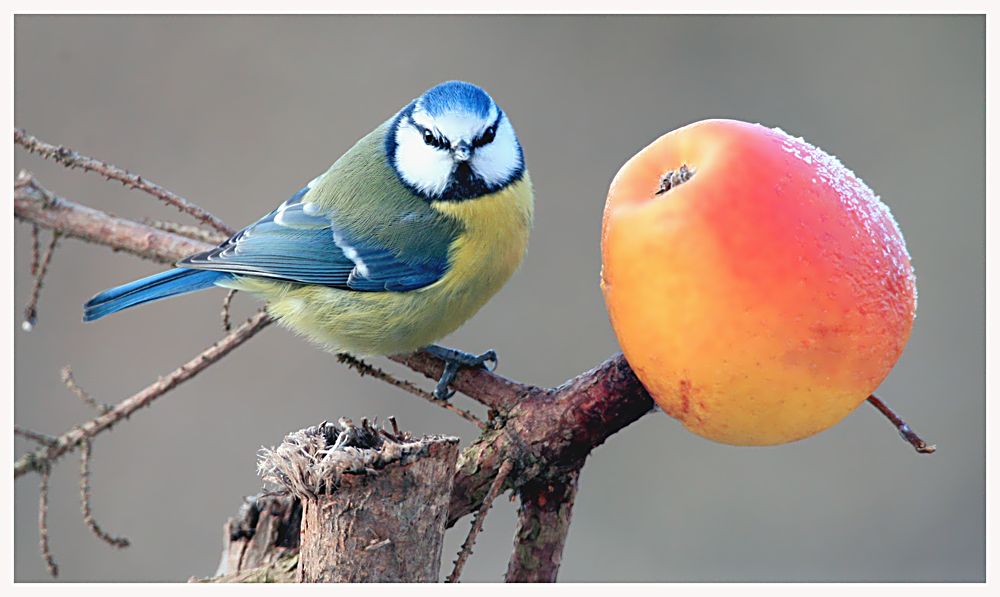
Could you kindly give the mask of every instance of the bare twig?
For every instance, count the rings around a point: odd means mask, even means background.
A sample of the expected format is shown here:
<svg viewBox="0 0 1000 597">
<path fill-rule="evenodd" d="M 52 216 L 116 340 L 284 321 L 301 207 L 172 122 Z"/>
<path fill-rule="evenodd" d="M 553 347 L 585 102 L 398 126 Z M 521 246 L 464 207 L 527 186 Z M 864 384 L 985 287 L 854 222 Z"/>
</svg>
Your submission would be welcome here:
<svg viewBox="0 0 1000 597">
<path fill-rule="evenodd" d="M 99 539 L 116 548 L 127 548 L 131 542 L 126 538 L 109 535 L 95 522 L 92 512 L 90 500 L 90 476 L 89 465 L 92 446 L 89 437 L 81 442 L 80 488 L 81 502 L 81 508 L 85 524 Z"/>
<path fill-rule="evenodd" d="M 139 222 L 154 228 L 196 240 L 214 245 L 218 245 L 226 240 L 228 236 L 217 231 L 208 230 L 195 225 L 180 224 L 175 222 L 163 221 L 147 218 L 141 218 Z"/>
<path fill-rule="evenodd" d="M 30 272 L 33 277 L 37 276 L 38 269 L 40 261 L 40 251 L 39 230 L 39 226 L 36 224 L 32 224 L 32 258 Z"/>
<path fill-rule="evenodd" d="M 513 467 L 513 461 L 505 460 L 500 466 L 488 492 L 478 510 L 467 537 L 462 546 L 452 572 L 447 578 L 447 582 L 452 583 L 458 582 L 463 568 L 471 553 L 477 537 L 481 530 L 488 512 L 496 498 L 499 494 Z"/>
<path fill-rule="evenodd" d="M 61 371 L 61 379 L 68 389 L 82 401 L 87 405 L 102 413 L 106 413 L 112 408 L 110 405 L 98 403 L 84 390 L 77 384 L 74 377 L 70 366 L 66 365 Z"/>
<path fill-rule="evenodd" d="M 77 168 L 103 175 L 106 179 L 120 181 L 124 186 L 145 192 L 225 234 L 230 235 L 236 232 L 218 218 L 202 208 L 146 179 L 113 165 L 80 154 L 64 146 L 57 146 L 46 143 L 32 136 L 21 129 L 15 129 L 14 134 L 15 143 L 40 156 L 54 160 L 70 168 Z"/>
<path fill-rule="evenodd" d="M 58 567 L 53 557 L 49 547 L 47 518 L 48 510 L 48 496 L 50 473 L 50 468 L 46 465 L 40 472 L 38 517 L 39 539 L 39 545 L 42 557 L 46 564 L 49 574 L 54 577 L 58 576 Z"/>
<path fill-rule="evenodd" d="M 21 172 L 14 189 L 14 213 L 17 218 L 57 231 L 67 236 L 125 251 L 161 263 L 173 263 L 192 254 L 212 249 L 213 245 L 156 229 L 131 220 L 116 217 L 56 196 L 39 185 L 29 173 Z"/>
<path fill-rule="evenodd" d="M 579 468 L 556 480 L 537 479 L 518 489 L 520 500 L 517 528 L 515 532 L 513 553 L 509 561 L 505 582 L 555 582 L 561 562 L 562 554 L 569 528 L 578 484 Z"/>
<path fill-rule="evenodd" d="M 398 426 L 398 422 L 394 416 L 389 416 L 388 421 L 391 425 L 393 437 L 398 441 L 398 438 L 402 437 L 402 434 Z"/>
<path fill-rule="evenodd" d="M 903 439 L 912 445 L 917 452 L 923 454 L 929 454 L 936 452 L 936 445 L 926 443 L 916 432 L 911 429 L 907 423 L 878 398 L 873 394 L 866 399 L 896 427 Z"/>
<path fill-rule="evenodd" d="M 231 331 L 230 311 L 232 299 L 238 291 L 235 289 L 230 289 L 225 298 L 224 297 L 222 312 L 222 322 L 224 330 L 227 332 Z"/>
<path fill-rule="evenodd" d="M 14 434 L 43 445 L 50 446 L 56 443 L 57 439 L 53 436 L 42 433 L 15 425 L 14 428 Z"/>
<path fill-rule="evenodd" d="M 399 379 L 384 371 L 371 365 L 364 361 L 346 353 L 338 353 L 337 361 L 355 370 L 363 377 L 370 376 L 390 384 L 458 415 L 482 429 L 487 425 L 470 412 L 455 406 L 448 401 L 435 398 L 431 393 L 416 386 L 408 381 Z"/>
<path fill-rule="evenodd" d="M 63 455 L 75 449 L 83 440 L 92 438 L 129 416 L 139 409 L 146 406 L 178 385 L 191 378 L 248 340 L 272 321 L 264 311 L 260 311 L 232 332 L 180 367 L 133 395 L 116 404 L 110 411 L 69 430 L 57 438 L 56 444 L 25 455 L 16 461 L 14 467 L 15 479 L 29 472 L 42 472 Z"/>
<path fill-rule="evenodd" d="M 22 324 L 23 331 L 31 331 L 37 323 L 37 307 L 45 276 L 60 236 L 59 231 L 53 231 L 53 236 L 45 252 L 40 261 L 36 261 L 34 258 L 37 254 L 37 234 L 34 234 L 33 241 L 33 258 L 32 269 L 35 277 L 29 301 L 25 309 L 24 314 L 25 319 Z M 37 232 L 37 225 L 33 230 Z"/>
</svg>

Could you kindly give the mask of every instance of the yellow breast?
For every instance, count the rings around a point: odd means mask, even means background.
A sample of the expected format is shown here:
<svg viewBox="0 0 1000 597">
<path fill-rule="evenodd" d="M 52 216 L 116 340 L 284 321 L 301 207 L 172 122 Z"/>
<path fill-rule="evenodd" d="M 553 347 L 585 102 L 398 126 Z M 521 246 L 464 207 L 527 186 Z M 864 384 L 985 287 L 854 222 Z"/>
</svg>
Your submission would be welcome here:
<svg viewBox="0 0 1000 597">
<path fill-rule="evenodd" d="M 471 200 L 456 202 L 435 202 L 431 204 L 433 208 L 460 221 L 465 231 L 450 247 L 450 269 L 442 279 L 430 287 L 446 292 L 468 290 L 469 285 L 492 289 L 486 293 L 491 297 L 516 270 L 523 258 L 526 249 L 533 216 L 533 193 L 529 176 L 526 171 L 521 180 L 495 193 Z"/>
</svg>

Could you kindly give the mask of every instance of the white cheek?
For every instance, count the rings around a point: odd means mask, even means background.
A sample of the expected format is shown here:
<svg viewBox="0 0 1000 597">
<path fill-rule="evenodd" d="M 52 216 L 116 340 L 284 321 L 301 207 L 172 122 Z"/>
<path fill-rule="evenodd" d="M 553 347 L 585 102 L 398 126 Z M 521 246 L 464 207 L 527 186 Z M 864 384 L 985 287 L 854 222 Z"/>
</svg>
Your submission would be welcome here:
<svg viewBox="0 0 1000 597">
<path fill-rule="evenodd" d="M 508 179 L 521 165 L 521 161 L 517 146 L 516 137 L 512 127 L 505 117 L 497 130 L 496 136 L 493 142 L 476 150 L 471 165 L 474 171 L 490 185 L 500 184 Z"/>
<path fill-rule="evenodd" d="M 424 143 L 419 132 L 411 127 L 401 127 L 397 130 L 396 137 L 397 145 L 395 158 L 397 170 L 407 183 L 424 193 L 432 195 L 442 193 L 447 186 L 453 167 L 453 162 L 448 152 L 444 150 L 439 150 Z"/>
</svg>

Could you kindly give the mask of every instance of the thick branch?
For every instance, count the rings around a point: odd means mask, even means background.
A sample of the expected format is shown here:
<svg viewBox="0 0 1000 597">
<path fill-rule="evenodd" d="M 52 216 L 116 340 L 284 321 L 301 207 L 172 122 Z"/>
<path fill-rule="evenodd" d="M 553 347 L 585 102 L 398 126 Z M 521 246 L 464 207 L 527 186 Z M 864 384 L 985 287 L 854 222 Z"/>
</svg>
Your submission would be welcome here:
<svg viewBox="0 0 1000 597">
<path fill-rule="evenodd" d="M 520 500 L 517 528 L 515 532 L 513 551 L 505 578 L 505 582 L 555 582 L 561 562 L 562 554 L 571 521 L 572 511 L 578 486 L 579 473 L 578 469 L 567 474 L 564 478 L 553 481 L 534 481 L 523 486 L 519 492 Z"/>
<path fill-rule="evenodd" d="M 262 310 L 231 333 L 174 371 L 114 406 L 111 410 L 59 436 L 54 444 L 25 455 L 16 461 L 14 467 L 14 479 L 32 471 L 41 472 L 47 470 L 55 460 L 74 449 L 84 441 L 111 427 L 122 419 L 126 418 L 139 409 L 148 405 L 157 398 L 195 375 L 227 354 L 253 336 L 272 321 Z"/>
<path fill-rule="evenodd" d="M 558 479 L 579 467 L 590 451 L 615 433 L 652 410 L 653 402 L 620 353 L 593 370 L 584 373 L 556 389 L 531 391 L 496 423 L 502 426 L 485 434 L 460 456 L 449 515 L 450 525 L 479 507 L 504 459 L 512 458 L 516 464 L 507 487 L 515 487 L 536 479 Z"/>
<path fill-rule="evenodd" d="M 514 381 L 484 369 L 462 369 L 456 376 L 450 387 L 471 397 L 486 406 L 501 412 L 507 411 L 527 395 L 540 390 L 540 388 Z M 421 352 L 412 354 L 391 356 L 390 359 L 407 367 L 433 380 L 439 380 L 445 366 L 441 360 L 429 354 Z"/>
<path fill-rule="evenodd" d="M 67 236 L 125 251 L 146 259 L 171 264 L 189 255 L 211 249 L 214 245 L 162 230 L 130 220 L 113 216 L 101 211 L 56 196 L 37 184 L 30 174 L 23 172 L 18 177 L 14 189 L 14 214 L 19 220 L 29 221 Z"/>
</svg>

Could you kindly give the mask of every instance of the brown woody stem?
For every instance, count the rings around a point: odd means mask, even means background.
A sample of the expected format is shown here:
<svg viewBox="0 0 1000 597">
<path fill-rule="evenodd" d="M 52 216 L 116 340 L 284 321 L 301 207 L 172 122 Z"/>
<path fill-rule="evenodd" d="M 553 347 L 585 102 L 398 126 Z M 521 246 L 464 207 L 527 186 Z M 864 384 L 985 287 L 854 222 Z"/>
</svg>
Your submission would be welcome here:
<svg viewBox="0 0 1000 597">
<path fill-rule="evenodd" d="M 903 439 L 912 445 L 917 452 L 923 454 L 930 454 L 936 452 L 936 445 L 926 443 L 916 432 L 911 429 L 907 423 L 878 398 L 873 394 L 866 399 L 896 427 Z"/>
<path fill-rule="evenodd" d="M 563 478 L 551 481 L 539 480 L 527 484 L 519 490 L 520 502 L 517 527 L 515 533 L 513 551 L 505 578 L 505 582 L 555 582 L 557 577 L 572 515 L 572 510 L 577 490 L 580 471 L 577 469 L 566 474 Z"/>
<path fill-rule="evenodd" d="M 14 142 L 29 151 L 45 158 L 52 159 L 69 168 L 77 168 L 99 174 L 110 180 L 115 180 L 130 188 L 140 190 L 147 193 L 227 235 L 236 232 L 218 218 L 202 208 L 152 182 L 118 167 L 78 153 L 64 146 L 51 145 L 36 138 L 21 129 L 14 129 Z"/>
<path fill-rule="evenodd" d="M 133 395 L 121 401 L 110 410 L 68 431 L 56 439 L 56 443 L 25 455 L 14 463 L 14 479 L 32 471 L 45 472 L 58 458 L 75 449 L 86 439 L 92 438 L 149 404 L 178 385 L 191 378 L 248 340 L 272 321 L 262 310 L 232 332 L 180 367 Z"/>
</svg>

